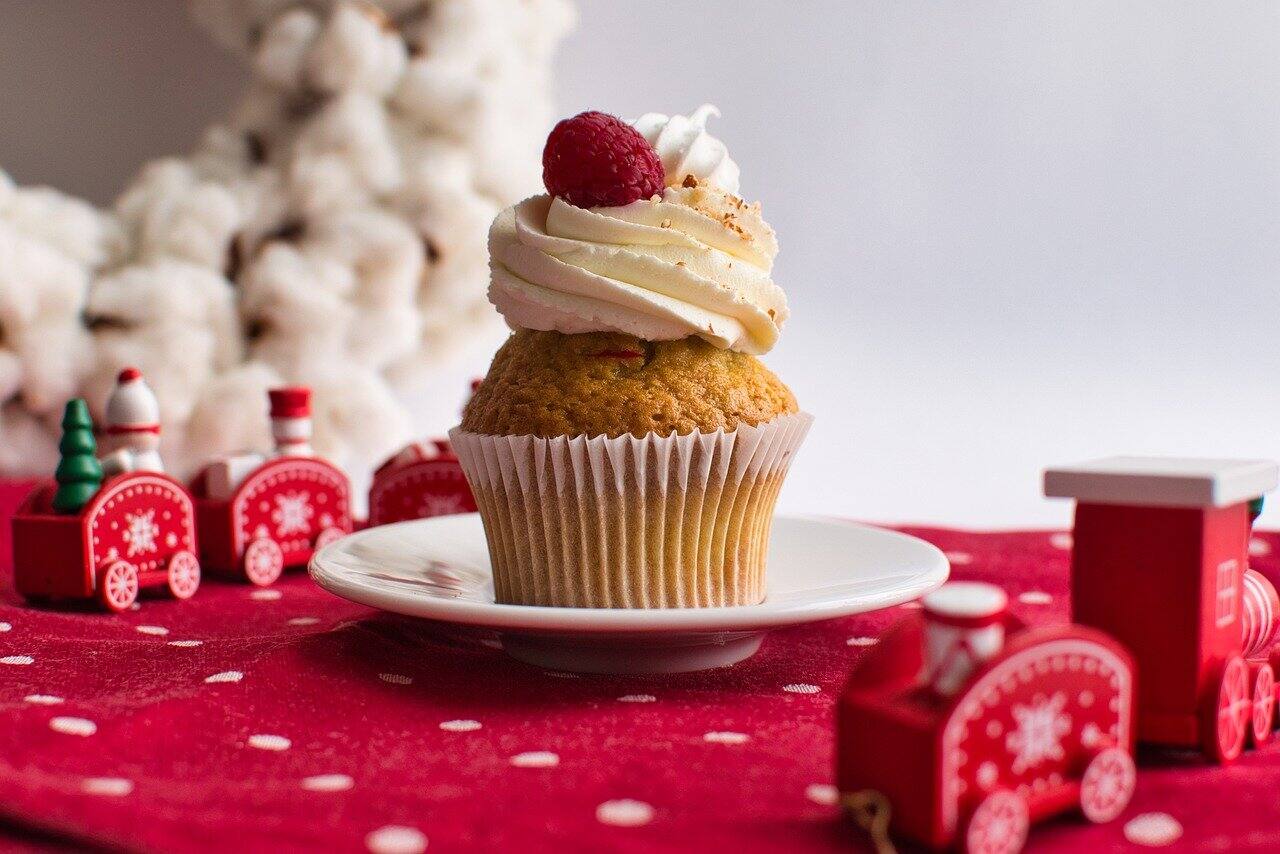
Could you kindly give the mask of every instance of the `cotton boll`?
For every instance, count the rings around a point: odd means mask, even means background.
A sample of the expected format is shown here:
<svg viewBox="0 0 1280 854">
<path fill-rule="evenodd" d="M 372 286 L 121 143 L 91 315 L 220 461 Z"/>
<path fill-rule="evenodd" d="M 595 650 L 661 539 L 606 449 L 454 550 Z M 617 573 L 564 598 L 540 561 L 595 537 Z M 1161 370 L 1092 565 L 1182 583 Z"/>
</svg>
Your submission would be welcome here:
<svg viewBox="0 0 1280 854">
<path fill-rule="evenodd" d="M 255 161 L 255 153 L 247 135 L 233 130 L 227 126 L 215 125 L 206 130 L 199 144 L 190 156 L 190 166 L 201 179 L 228 185 L 245 179 L 249 172 L 258 165 Z"/>
<path fill-rule="evenodd" d="M 16 398 L 35 415 L 53 411 L 72 395 L 88 354 L 87 335 L 78 320 L 88 284 L 86 268 L 47 244 L 20 232 L 12 224 L 0 220 L 0 353 L 0 403 Z"/>
<path fill-rule="evenodd" d="M 307 125 L 298 137 L 288 171 L 288 182 L 296 208 L 306 216 L 353 204 L 360 206 L 370 199 L 394 190 L 400 180 L 400 166 L 398 154 L 391 137 L 385 112 L 379 100 L 360 93 L 348 93 L 331 100 Z"/>
<path fill-rule="evenodd" d="M 264 26 L 284 10 L 296 4 L 296 0 L 188 0 L 188 10 L 195 22 L 208 32 L 217 43 L 236 54 L 247 54 L 256 42 Z"/>
<path fill-rule="evenodd" d="M 267 392 L 269 388 L 284 384 L 284 379 L 272 366 L 251 360 L 213 378 L 200 389 L 198 399 L 187 422 L 178 456 L 182 467 L 190 472 L 202 467 L 215 458 L 243 451 L 268 452 L 272 445 L 269 426 Z"/>
<path fill-rule="evenodd" d="M 407 60 L 407 46 L 383 12 L 375 7 L 344 2 L 335 9 L 306 59 L 306 79 L 312 87 L 323 92 L 338 93 L 357 90 L 376 96 L 384 95 L 392 89 L 404 71 Z"/>
<path fill-rule="evenodd" d="M 256 47 L 253 59 L 254 70 L 260 79 L 282 89 L 298 89 L 302 84 L 302 73 L 304 60 L 321 30 L 321 22 L 313 12 L 305 8 L 298 7 L 289 10 L 275 19 L 264 29 Z"/>
<path fill-rule="evenodd" d="M 12 477 L 47 477 L 58 464 L 59 456 L 57 447 L 61 432 L 18 403 L 14 402 L 0 407 L 0 469 Z"/>
<path fill-rule="evenodd" d="M 93 331 L 94 369 L 83 386 L 92 408 L 99 413 L 121 367 L 133 365 L 141 369 L 158 397 L 164 423 L 185 422 L 194 404 L 199 388 L 216 373 L 231 366 L 240 359 L 240 335 L 230 283 L 216 272 L 181 261 L 162 260 L 133 265 L 99 278 L 92 285 L 85 314 Z"/>
<path fill-rule="evenodd" d="M 21 232 L 48 245 L 78 263 L 91 268 L 105 264 L 118 251 L 122 238 L 118 226 L 112 219 L 87 203 L 49 188 L 41 187 L 13 188 L 11 184 L 0 207 L 0 217 Z"/>
<path fill-rule="evenodd" d="M 451 57 L 429 54 L 410 61 L 393 97 L 393 103 L 398 111 L 421 127 L 441 132 L 459 134 L 466 128 L 480 88 L 480 84 L 472 63 L 460 62 Z"/>
<path fill-rule="evenodd" d="M 170 258 L 186 260 L 205 267 L 221 269 L 224 264 L 230 239 L 241 222 L 242 216 L 237 200 L 225 186 L 211 181 L 201 181 L 192 166 L 182 161 L 161 161 L 145 170 L 136 184 L 121 197 L 116 208 L 133 237 L 133 256 L 139 260 Z"/>
<path fill-rule="evenodd" d="M 295 247 L 279 242 L 266 245 L 246 267 L 240 279 L 241 309 L 247 336 L 250 357 L 269 364 L 286 374 L 293 374 L 314 363 L 345 358 L 347 337 L 354 313 L 348 297 L 356 287 L 352 270 L 337 262 L 306 256 Z"/>
</svg>

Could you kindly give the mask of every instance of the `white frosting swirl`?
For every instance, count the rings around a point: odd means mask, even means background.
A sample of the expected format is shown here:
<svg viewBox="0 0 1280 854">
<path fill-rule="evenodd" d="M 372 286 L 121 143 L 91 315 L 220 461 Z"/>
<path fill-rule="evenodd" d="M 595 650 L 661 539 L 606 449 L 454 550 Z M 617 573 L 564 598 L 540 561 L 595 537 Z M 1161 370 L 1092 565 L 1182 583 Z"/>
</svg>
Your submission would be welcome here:
<svg viewBox="0 0 1280 854">
<path fill-rule="evenodd" d="M 678 185 L 688 174 L 703 179 L 735 195 L 739 193 L 739 167 L 729 156 L 724 143 L 706 131 L 706 122 L 711 115 L 720 116 L 719 110 L 714 105 L 704 104 L 687 117 L 680 115 L 669 116 L 658 113 L 648 113 L 633 122 L 634 127 L 652 144 L 661 159 L 667 185 Z"/>
<path fill-rule="evenodd" d="M 774 234 L 760 216 L 759 208 L 706 183 L 690 182 L 693 186 L 668 187 L 661 196 L 619 207 L 584 209 L 545 195 L 534 196 L 500 213 L 491 228 L 489 240 L 492 276 L 489 297 L 511 326 L 570 334 L 615 330 L 647 340 L 673 340 L 696 334 L 722 348 L 753 354 L 766 353 L 773 345 L 788 314 L 784 292 L 771 280 L 770 273 L 777 246 Z"/>
</svg>

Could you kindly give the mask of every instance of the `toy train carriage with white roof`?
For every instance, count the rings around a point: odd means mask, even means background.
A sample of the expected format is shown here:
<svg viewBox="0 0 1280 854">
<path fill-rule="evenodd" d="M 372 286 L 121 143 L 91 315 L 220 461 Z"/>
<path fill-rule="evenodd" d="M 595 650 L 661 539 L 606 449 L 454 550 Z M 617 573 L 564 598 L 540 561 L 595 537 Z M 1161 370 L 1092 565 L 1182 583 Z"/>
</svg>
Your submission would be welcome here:
<svg viewBox="0 0 1280 854">
<path fill-rule="evenodd" d="M 1248 739 L 1257 745 L 1271 739 L 1275 726 L 1274 639 L 1279 598 L 1269 580 L 1247 568 L 1252 502 L 1277 485 L 1277 465 L 1269 461 L 1118 457 L 1046 471 L 1044 485 L 1047 496 L 1076 498 L 1072 554 L 1072 604 L 1074 621 L 1109 632 L 1133 652 L 1141 676 L 1137 728 L 1139 741 L 1178 747 L 1199 747 L 1214 761 L 1229 761 L 1240 755 Z"/>
<path fill-rule="evenodd" d="M 1032 822 L 1077 808 L 1093 823 L 1117 818 L 1132 797 L 1136 779 L 1133 758 L 1134 675 L 1130 655 L 1113 640 L 1099 631 L 1071 625 L 1030 629 L 1006 614 L 1004 591 L 987 584 L 951 583 L 925 597 L 923 613 L 906 618 L 859 660 L 840 698 L 837 713 L 837 781 L 844 803 L 863 817 L 865 827 L 882 832 L 885 818 L 891 833 L 937 849 L 956 845 L 986 854 L 1020 851 Z"/>
<path fill-rule="evenodd" d="M 278 579 L 285 568 L 304 565 L 317 550 L 351 532 L 350 487 L 345 473 L 326 461 L 315 457 L 280 457 L 263 462 L 240 481 L 227 499 L 209 497 L 208 468 L 193 481 L 202 560 L 210 570 L 247 579 L 255 585 L 269 585 Z"/>
<path fill-rule="evenodd" d="M 134 604 L 141 589 L 159 587 L 178 599 L 189 599 L 199 587 L 201 576 L 192 499 L 182 484 L 158 472 L 130 472 L 111 477 L 77 513 L 59 514 L 51 506 L 57 486 L 51 483 L 37 488 L 23 501 L 12 522 L 16 588 L 24 597 L 34 601 L 96 598 L 108 610 L 120 612 Z"/>
<path fill-rule="evenodd" d="M 409 445 L 381 465 L 374 473 L 369 495 L 369 525 L 374 526 L 421 518 L 475 512 L 477 508 L 473 495 L 457 458 L 448 440 L 436 439 Z"/>
</svg>

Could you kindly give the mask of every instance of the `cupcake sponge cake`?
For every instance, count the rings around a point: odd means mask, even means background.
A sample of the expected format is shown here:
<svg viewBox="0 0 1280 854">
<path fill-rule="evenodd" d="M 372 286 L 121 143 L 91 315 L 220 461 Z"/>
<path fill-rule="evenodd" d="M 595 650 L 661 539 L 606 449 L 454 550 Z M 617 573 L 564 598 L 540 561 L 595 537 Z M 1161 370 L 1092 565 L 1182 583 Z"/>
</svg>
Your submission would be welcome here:
<svg viewBox="0 0 1280 854">
<path fill-rule="evenodd" d="M 750 355 L 719 348 L 696 336 L 670 341 L 647 341 L 621 333 L 568 334 L 521 330 L 513 334 L 496 355 L 488 374 L 465 409 L 462 430 L 489 435 L 579 436 L 664 435 L 736 430 L 740 425 L 758 425 L 799 410 L 793 393 L 765 365 Z"/>
</svg>

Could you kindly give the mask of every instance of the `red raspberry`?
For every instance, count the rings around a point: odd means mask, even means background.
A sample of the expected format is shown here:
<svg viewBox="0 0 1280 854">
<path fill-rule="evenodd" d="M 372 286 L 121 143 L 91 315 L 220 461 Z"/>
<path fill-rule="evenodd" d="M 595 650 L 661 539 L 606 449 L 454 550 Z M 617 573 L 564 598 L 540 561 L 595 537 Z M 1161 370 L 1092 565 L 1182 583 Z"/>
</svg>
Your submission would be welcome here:
<svg viewBox="0 0 1280 854">
<path fill-rule="evenodd" d="M 597 111 L 588 111 L 559 122 L 549 135 L 543 154 L 543 179 L 548 192 L 578 207 L 621 206 L 660 193 L 664 185 L 664 171 L 656 151 L 636 129 L 617 118 Z"/>
</svg>

